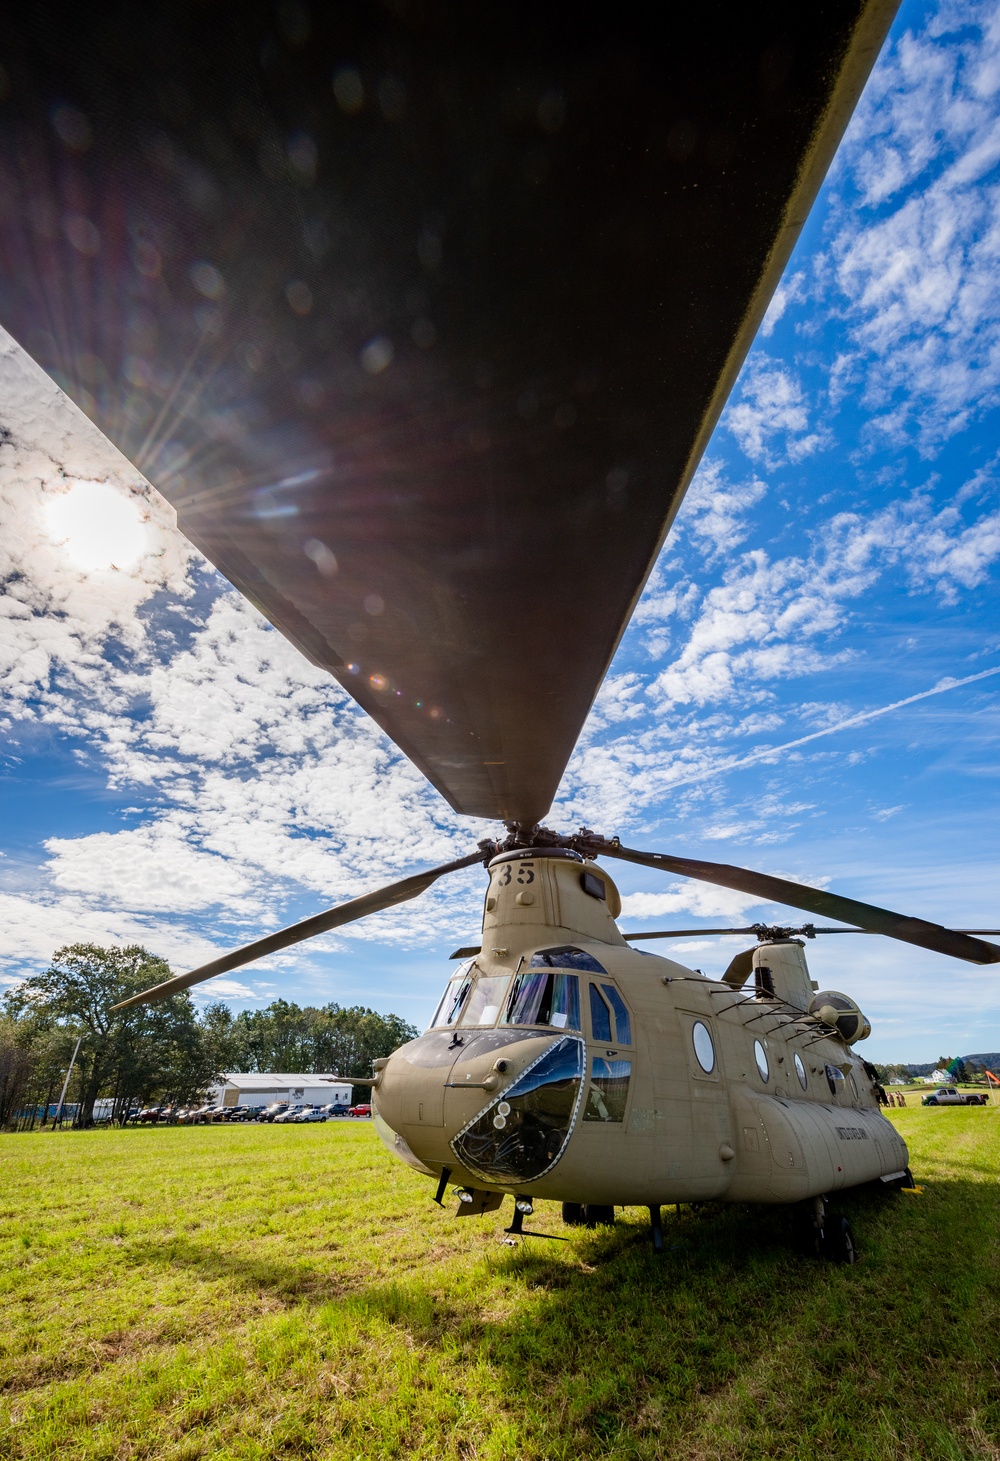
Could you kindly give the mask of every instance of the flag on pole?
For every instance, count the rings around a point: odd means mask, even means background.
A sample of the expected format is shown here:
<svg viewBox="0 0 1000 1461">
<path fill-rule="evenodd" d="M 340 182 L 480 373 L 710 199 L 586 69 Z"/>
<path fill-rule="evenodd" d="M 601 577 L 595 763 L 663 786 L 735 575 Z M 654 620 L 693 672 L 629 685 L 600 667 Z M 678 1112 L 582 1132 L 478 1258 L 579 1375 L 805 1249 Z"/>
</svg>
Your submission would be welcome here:
<svg viewBox="0 0 1000 1461">
<path fill-rule="evenodd" d="M 985 1074 L 989 1085 L 992 1086 L 1000 1087 L 1000 1077 L 988 1070 L 985 1070 Z"/>
</svg>

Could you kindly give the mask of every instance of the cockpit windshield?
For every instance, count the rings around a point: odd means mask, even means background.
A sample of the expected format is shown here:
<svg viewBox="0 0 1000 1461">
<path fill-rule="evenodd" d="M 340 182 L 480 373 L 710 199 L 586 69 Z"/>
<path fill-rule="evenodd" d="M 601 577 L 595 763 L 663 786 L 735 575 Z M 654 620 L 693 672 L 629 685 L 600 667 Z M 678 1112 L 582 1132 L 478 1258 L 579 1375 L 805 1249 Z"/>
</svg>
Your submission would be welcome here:
<svg viewBox="0 0 1000 1461">
<path fill-rule="evenodd" d="M 474 959 L 461 966 L 449 981 L 441 1000 L 428 1028 L 433 1028 L 455 1024 L 462 1012 L 473 982 L 472 974 L 475 964 Z"/>
<path fill-rule="evenodd" d="M 510 975 L 490 976 L 479 973 L 458 1022 L 463 1027 L 476 1026 L 483 1027 L 495 1025 L 510 981 Z"/>
<path fill-rule="evenodd" d="M 495 1025 L 505 998 L 511 975 L 487 975 L 479 971 L 473 959 L 465 964 L 450 980 L 429 1028 L 456 1026 L 466 1027 L 491 1027 Z"/>
</svg>

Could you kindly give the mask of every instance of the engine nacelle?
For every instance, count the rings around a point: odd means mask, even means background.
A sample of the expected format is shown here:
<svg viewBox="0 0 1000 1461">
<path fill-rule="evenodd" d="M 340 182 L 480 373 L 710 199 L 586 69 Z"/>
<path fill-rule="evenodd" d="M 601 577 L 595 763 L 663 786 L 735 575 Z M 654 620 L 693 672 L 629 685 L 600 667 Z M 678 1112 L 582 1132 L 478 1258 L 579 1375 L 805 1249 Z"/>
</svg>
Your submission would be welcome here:
<svg viewBox="0 0 1000 1461">
<path fill-rule="evenodd" d="M 871 1025 L 855 1001 L 843 994 L 835 991 L 821 991 L 812 998 L 807 1011 L 836 1029 L 845 1043 L 852 1044 L 867 1037 L 871 1032 Z"/>
</svg>

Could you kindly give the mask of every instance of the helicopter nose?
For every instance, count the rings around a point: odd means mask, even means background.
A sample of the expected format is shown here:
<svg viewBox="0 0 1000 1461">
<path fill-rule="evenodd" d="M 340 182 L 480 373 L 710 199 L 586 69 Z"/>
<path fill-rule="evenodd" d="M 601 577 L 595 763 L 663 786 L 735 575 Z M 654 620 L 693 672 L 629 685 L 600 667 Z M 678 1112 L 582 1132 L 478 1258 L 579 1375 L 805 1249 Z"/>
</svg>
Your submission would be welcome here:
<svg viewBox="0 0 1000 1461">
<path fill-rule="evenodd" d="M 383 1071 L 375 1096 L 379 1117 L 394 1134 L 390 1142 L 397 1154 L 424 1170 L 436 1173 L 444 1166 L 460 1166 L 473 1177 L 493 1185 L 520 1187 L 547 1174 L 563 1155 L 578 1116 L 585 1065 L 583 1042 L 578 1036 L 533 1032 L 492 1031 L 468 1036 L 458 1048 L 441 1035 L 425 1036 L 396 1052 Z"/>
</svg>

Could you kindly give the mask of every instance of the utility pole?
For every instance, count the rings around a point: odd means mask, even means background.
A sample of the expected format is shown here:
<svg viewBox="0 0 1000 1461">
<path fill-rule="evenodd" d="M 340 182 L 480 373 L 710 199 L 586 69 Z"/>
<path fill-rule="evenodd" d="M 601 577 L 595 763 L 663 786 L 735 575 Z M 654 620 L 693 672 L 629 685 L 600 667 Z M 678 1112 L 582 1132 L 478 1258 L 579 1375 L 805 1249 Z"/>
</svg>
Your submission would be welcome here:
<svg viewBox="0 0 1000 1461">
<path fill-rule="evenodd" d="M 53 1122 L 53 1128 L 59 1123 L 71 1074 L 84 1035 L 78 1037 L 66 1074 Z"/>
</svg>

